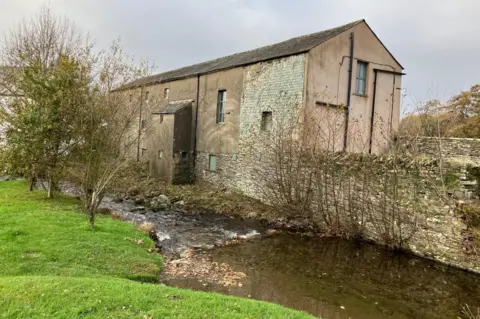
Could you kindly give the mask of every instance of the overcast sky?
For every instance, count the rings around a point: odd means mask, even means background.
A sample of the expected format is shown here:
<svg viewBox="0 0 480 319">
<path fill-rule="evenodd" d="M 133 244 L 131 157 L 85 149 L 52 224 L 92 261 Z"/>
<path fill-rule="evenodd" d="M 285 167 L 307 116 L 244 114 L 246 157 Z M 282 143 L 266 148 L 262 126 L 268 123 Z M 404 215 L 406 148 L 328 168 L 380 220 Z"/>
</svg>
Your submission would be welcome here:
<svg viewBox="0 0 480 319">
<path fill-rule="evenodd" d="M 113 40 L 120 37 L 127 51 L 137 57 L 154 61 L 160 72 L 273 43 L 300 35 L 319 31 L 364 18 L 404 67 L 407 74 L 403 82 L 407 95 L 403 102 L 404 108 L 408 108 L 413 99 L 420 100 L 431 98 L 444 99 L 480 81 L 480 43 L 478 39 L 480 32 L 480 0 L 305 0 L 58 0 L 49 0 L 50 6 L 59 14 L 64 14 L 82 30 L 89 33 L 96 39 L 99 46 L 106 47 Z M 4 33 L 23 18 L 33 16 L 45 2 L 41 0 L 0 0 L 0 33 Z"/>
</svg>

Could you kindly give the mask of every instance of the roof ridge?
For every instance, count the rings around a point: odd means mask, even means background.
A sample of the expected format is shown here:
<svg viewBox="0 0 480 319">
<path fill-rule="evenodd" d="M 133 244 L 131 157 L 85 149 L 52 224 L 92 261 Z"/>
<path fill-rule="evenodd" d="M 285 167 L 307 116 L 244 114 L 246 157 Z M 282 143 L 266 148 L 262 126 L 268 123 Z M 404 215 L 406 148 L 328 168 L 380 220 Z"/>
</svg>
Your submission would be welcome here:
<svg viewBox="0 0 480 319">
<path fill-rule="evenodd" d="M 321 31 L 290 38 L 285 40 L 249 50 L 236 53 L 210 60 L 159 73 L 139 79 L 128 84 L 119 89 L 119 90 L 128 88 L 167 82 L 200 75 L 212 72 L 246 65 L 307 52 L 316 46 L 365 21 L 365 19 L 361 19 L 339 26 Z M 275 51 L 276 47 L 278 52 Z"/>
<path fill-rule="evenodd" d="M 256 51 L 260 49 L 265 49 L 277 45 L 290 41 L 297 39 L 304 38 L 320 34 L 326 32 L 330 32 L 336 30 L 342 29 L 346 27 L 350 28 L 366 20 L 362 19 L 356 21 L 332 28 L 321 31 L 314 32 L 293 37 L 288 39 L 273 43 L 263 46 L 256 47 L 256 48 L 244 51 L 226 55 L 218 58 L 216 58 L 202 62 L 196 63 L 187 66 L 165 71 L 151 76 L 158 75 L 180 70 L 186 68 L 193 66 L 209 63 L 226 58 L 233 57 L 239 55 Z M 313 45 L 312 48 L 316 46 L 317 45 Z"/>
</svg>

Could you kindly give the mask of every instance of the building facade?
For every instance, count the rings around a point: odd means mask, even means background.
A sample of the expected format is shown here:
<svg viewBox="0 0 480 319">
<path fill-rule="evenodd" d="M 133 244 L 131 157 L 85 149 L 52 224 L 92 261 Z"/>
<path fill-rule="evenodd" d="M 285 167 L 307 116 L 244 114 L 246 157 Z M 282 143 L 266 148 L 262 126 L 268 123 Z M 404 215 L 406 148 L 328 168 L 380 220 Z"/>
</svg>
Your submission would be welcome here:
<svg viewBox="0 0 480 319">
<path fill-rule="evenodd" d="M 190 134 L 190 140 L 182 139 L 183 152 L 187 152 L 195 178 L 234 188 L 250 195 L 255 195 L 259 170 L 268 171 L 267 151 L 269 138 L 293 123 L 298 139 L 311 139 L 334 151 L 377 153 L 387 150 L 390 138 L 398 126 L 400 117 L 400 93 L 403 68 L 382 43 L 365 21 L 361 20 L 336 28 L 292 39 L 276 44 L 145 78 L 132 83 L 121 90 L 129 90 L 134 102 L 141 101 L 144 105 L 139 116 L 139 125 L 152 128 L 143 130 L 140 126 L 138 155 L 149 161 L 151 173 L 170 182 L 175 182 L 173 165 L 178 159 L 178 151 L 175 147 L 177 138 L 174 133 L 176 127 Z M 182 124 L 175 124 L 163 114 L 163 124 L 159 123 L 159 115 L 180 101 L 191 101 L 189 115 L 182 117 Z"/>
</svg>

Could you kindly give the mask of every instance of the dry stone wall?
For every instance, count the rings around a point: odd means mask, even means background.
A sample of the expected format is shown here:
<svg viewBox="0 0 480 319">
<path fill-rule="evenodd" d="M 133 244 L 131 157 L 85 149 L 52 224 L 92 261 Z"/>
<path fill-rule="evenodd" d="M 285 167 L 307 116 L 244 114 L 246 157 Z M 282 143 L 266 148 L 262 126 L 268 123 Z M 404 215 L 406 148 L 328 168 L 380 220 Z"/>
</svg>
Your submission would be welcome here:
<svg viewBox="0 0 480 319">
<path fill-rule="evenodd" d="M 415 147 L 416 152 L 433 157 L 437 157 L 441 154 L 444 159 L 453 160 L 465 161 L 466 163 L 470 162 L 475 165 L 480 165 L 480 139 L 464 138 L 448 138 L 426 137 L 417 137 L 413 139 L 403 139 L 404 143 L 406 141 L 412 144 L 412 147 Z"/>
</svg>

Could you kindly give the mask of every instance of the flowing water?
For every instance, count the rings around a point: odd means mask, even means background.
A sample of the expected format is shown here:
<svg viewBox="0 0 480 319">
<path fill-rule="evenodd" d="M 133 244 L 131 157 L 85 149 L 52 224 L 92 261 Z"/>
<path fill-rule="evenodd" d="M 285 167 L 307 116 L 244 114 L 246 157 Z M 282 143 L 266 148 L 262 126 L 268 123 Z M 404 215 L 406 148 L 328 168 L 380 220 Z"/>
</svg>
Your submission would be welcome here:
<svg viewBox="0 0 480 319">
<path fill-rule="evenodd" d="M 131 211 L 136 209 L 132 202 L 115 203 L 107 199 L 103 206 L 119 212 L 127 219 L 139 223 L 147 221 L 155 223 L 160 241 L 166 254 L 177 254 L 186 248 L 197 248 L 199 253 L 216 262 L 229 264 L 235 271 L 244 272 L 247 276 L 242 287 L 228 287 L 202 282 L 195 278 L 167 279 L 166 284 L 183 288 L 210 291 L 267 301 L 298 309 L 326 319 L 369 318 L 458 318 L 462 316 L 462 306 L 466 303 L 473 307 L 480 306 L 480 276 L 475 275 L 403 253 L 393 252 L 376 245 L 329 238 L 313 238 L 283 234 L 272 236 L 263 236 L 267 229 L 258 222 L 242 220 L 214 214 L 198 214 L 172 211 L 156 213 L 147 210 L 141 213 Z M 215 244 L 239 237 L 244 238 L 251 237 L 255 239 L 232 246 L 213 248 Z"/>
<path fill-rule="evenodd" d="M 280 235 L 246 242 L 240 245 L 220 248 L 204 252 L 216 261 L 230 264 L 234 270 L 245 272 L 247 276 L 244 285 L 240 287 L 228 288 L 212 285 L 206 287 L 192 279 L 171 280 L 168 284 L 184 288 L 213 291 L 277 303 L 285 306 L 302 310 L 327 319 L 351 318 L 458 318 L 462 312 L 462 305 L 467 302 L 471 305 L 480 306 L 480 277 L 475 275 L 405 254 L 392 252 L 379 246 L 329 238 L 309 238 L 291 235 Z"/>
</svg>

